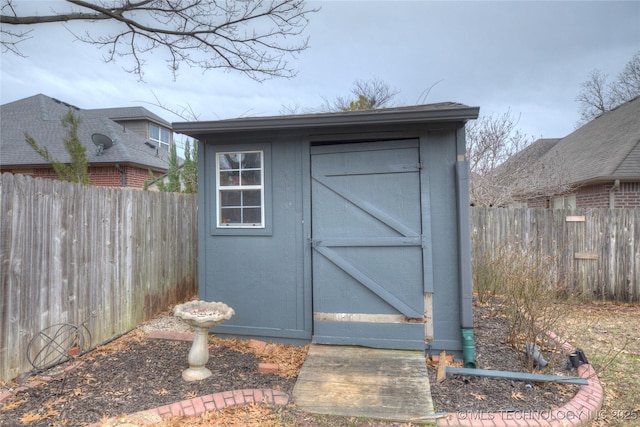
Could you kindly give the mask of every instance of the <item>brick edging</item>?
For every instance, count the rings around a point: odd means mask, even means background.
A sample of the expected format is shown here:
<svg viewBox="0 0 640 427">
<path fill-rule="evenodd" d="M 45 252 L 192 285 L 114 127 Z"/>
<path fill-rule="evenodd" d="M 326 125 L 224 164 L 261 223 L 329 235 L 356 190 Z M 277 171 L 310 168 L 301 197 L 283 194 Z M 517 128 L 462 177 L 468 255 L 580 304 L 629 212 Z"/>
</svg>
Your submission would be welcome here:
<svg viewBox="0 0 640 427">
<path fill-rule="evenodd" d="M 558 427 L 581 426 L 598 417 L 604 400 L 602 387 L 594 368 L 589 364 L 584 364 L 577 367 L 578 376 L 587 380 L 589 384 L 580 386 L 576 395 L 567 403 L 558 409 L 537 411 L 495 412 L 465 411 L 466 412 L 449 413 L 443 418 L 437 420 L 437 426 L 480 426 L 494 427 L 527 426 L 537 427 L 548 426 Z M 576 350 L 570 344 L 551 331 L 545 333 L 559 345 L 567 356 Z"/>
<path fill-rule="evenodd" d="M 84 365 L 84 361 L 72 361 L 71 363 L 67 362 L 68 364 L 62 371 L 56 374 L 52 375 L 45 375 L 39 376 L 35 379 L 30 379 L 26 380 L 25 384 L 19 386 L 14 389 L 5 391 L 0 394 L 0 403 L 1 403 L 17 394 L 27 390 L 31 388 L 34 388 L 47 383 L 51 381 L 61 375 L 72 370 Z"/>
<path fill-rule="evenodd" d="M 167 416 L 197 416 L 209 410 L 220 410 L 227 407 L 242 406 L 254 403 L 265 403 L 279 405 L 285 405 L 289 402 L 289 397 L 286 393 L 272 389 L 239 389 L 201 396 L 176 402 L 167 405 L 115 418 L 117 419 L 131 417 L 142 416 L 146 414 L 154 414 L 162 417 Z M 109 421 L 91 424 L 89 427 L 99 427 L 109 423 Z"/>
</svg>

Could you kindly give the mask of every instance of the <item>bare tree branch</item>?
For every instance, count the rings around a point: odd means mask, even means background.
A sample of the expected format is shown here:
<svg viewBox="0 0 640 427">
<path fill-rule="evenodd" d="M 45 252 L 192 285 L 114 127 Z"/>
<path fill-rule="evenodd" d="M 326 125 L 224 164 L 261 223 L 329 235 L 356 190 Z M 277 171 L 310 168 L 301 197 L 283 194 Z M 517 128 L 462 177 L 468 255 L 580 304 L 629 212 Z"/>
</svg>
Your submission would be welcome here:
<svg viewBox="0 0 640 427">
<path fill-rule="evenodd" d="M 119 23 L 118 32 L 105 36 L 101 35 L 95 36 L 88 30 L 83 34 L 73 34 L 79 40 L 108 50 L 104 61 L 111 62 L 120 57 L 129 57 L 133 64 L 128 70 L 142 78 L 146 54 L 161 48 L 168 55 L 167 64 L 175 78 L 181 64 L 206 70 L 217 69 L 237 70 L 259 81 L 272 77 L 293 77 L 295 72 L 284 58 L 288 55 L 293 57 L 307 48 L 308 38 L 300 38 L 308 22 L 308 15 L 319 10 L 306 7 L 305 0 L 143 0 L 136 2 L 125 0 L 65 0 L 74 9 L 65 13 L 52 13 L 48 15 L 21 16 L 13 0 L 2 0 L 2 14 L 0 18 L 3 50 L 22 55 L 16 44 L 25 39 L 28 33 L 7 30 L 7 26 L 19 26 L 72 21 L 110 21 Z M 291 45 L 284 42 L 289 38 L 297 39 Z"/>
<path fill-rule="evenodd" d="M 531 198 L 533 194 L 553 192 L 560 190 L 556 184 L 556 170 L 532 170 L 528 161 L 522 158 L 522 153 L 526 153 L 525 149 L 533 142 L 533 138 L 526 135 L 517 128 L 519 119 L 508 110 L 505 114 L 485 116 L 475 121 L 466 124 L 467 157 L 469 161 L 471 174 L 470 191 L 470 197 L 475 206 L 506 206 L 519 200 Z"/>
<path fill-rule="evenodd" d="M 186 121 L 195 121 L 199 120 L 200 115 L 193 110 L 192 106 L 188 103 L 184 106 L 179 105 L 175 107 L 168 106 L 162 102 L 155 92 L 151 91 L 151 92 L 155 99 L 155 102 L 141 101 L 136 101 L 139 102 L 144 103 L 156 106 L 164 110 L 177 116 Z"/>
<path fill-rule="evenodd" d="M 633 57 L 626 65 L 622 72 L 618 76 L 614 84 L 612 84 L 612 91 L 614 102 L 618 105 L 631 100 L 640 95 L 640 52 L 637 52 Z"/>
<path fill-rule="evenodd" d="M 587 80 L 581 84 L 582 89 L 581 93 L 577 96 L 576 100 L 580 105 L 579 111 L 580 115 L 580 124 L 584 124 L 605 112 L 611 109 L 613 104 L 611 96 L 608 90 L 607 79 L 607 75 L 602 73 L 598 70 L 594 70 L 590 72 Z"/>
<path fill-rule="evenodd" d="M 607 75 L 602 73 L 598 70 L 591 71 L 586 81 L 581 84 L 581 91 L 575 99 L 579 104 L 579 109 L 580 119 L 576 127 L 582 126 L 605 112 L 609 111 L 625 102 L 629 101 L 640 95 L 640 52 L 637 52 L 627 64 L 623 70 L 613 82 L 607 82 Z"/>
<path fill-rule="evenodd" d="M 318 111 L 327 112 L 331 112 L 375 109 L 389 107 L 391 102 L 400 91 L 392 88 L 385 82 L 377 78 L 373 78 L 369 80 L 355 80 L 351 91 L 352 97 L 338 97 L 333 100 L 323 98 L 323 102 Z"/>
</svg>

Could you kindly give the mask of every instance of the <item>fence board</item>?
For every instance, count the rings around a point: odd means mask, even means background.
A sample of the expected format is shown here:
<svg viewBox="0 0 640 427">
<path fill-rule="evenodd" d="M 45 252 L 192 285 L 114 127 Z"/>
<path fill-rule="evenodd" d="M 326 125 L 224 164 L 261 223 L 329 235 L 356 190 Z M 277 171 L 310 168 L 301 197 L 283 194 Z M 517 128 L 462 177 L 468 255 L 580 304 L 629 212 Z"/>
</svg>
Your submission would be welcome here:
<svg viewBox="0 0 640 427">
<path fill-rule="evenodd" d="M 47 327 L 61 323 L 80 325 L 85 321 L 94 346 L 127 331 L 171 305 L 195 294 L 197 290 L 197 196 L 77 185 L 51 180 L 36 179 L 21 175 L 3 174 L 0 178 L 0 359 L 0 379 L 6 380 L 33 369 L 27 358 L 27 347 L 32 337 Z"/>
<path fill-rule="evenodd" d="M 630 302 L 640 301 L 640 218 L 640 209 L 578 209 L 570 211 L 543 209 L 472 208 L 472 255 L 478 259 L 486 255 L 496 255 L 506 245 L 516 248 L 531 250 L 537 256 L 547 256 L 555 260 L 555 275 L 561 279 L 568 279 L 570 290 L 585 297 Z"/>
</svg>

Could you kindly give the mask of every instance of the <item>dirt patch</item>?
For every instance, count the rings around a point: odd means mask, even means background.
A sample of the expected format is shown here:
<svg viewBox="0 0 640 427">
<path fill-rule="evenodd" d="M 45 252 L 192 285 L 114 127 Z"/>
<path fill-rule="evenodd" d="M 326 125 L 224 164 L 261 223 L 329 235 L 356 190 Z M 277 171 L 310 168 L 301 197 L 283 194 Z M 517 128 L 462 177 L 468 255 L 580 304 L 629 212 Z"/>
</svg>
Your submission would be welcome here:
<svg viewBox="0 0 640 427">
<path fill-rule="evenodd" d="M 290 394 L 306 352 L 304 348 L 271 344 L 263 348 L 252 347 L 247 341 L 212 339 L 208 368 L 215 374 L 204 381 L 184 382 L 180 372 L 188 366 L 187 357 L 191 342 L 147 339 L 145 331 L 155 329 L 176 329 L 182 326 L 165 313 L 155 324 L 147 324 L 107 346 L 80 357 L 81 366 L 65 373 L 62 366 L 41 374 L 53 378 L 39 386 L 19 392 L 0 405 L 0 426 L 78 426 L 96 422 L 105 418 L 157 407 L 177 401 L 228 390 L 250 388 L 274 388 Z M 485 411 L 518 410 L 546 410 L 560 406 L 575 396 L 576 386 L 548 384 L 532 384 L 516 381 L 449 375 L 446 381 L 437 384 L 434 365 L 428 363 L 433 398 L 436 411 L 480 410 Z M 208 413 L 197 419 L 178 418 L 163 420 L 163 426 L 258 425 L 266 419 L 273 425 L 320 426 L 394 426 L 399 424 L 351 417 L 320 416 L 303 412 L 291 404 L 283 408 L 261 408 L 232 409 Z M 520 353 L 510 347 L 506 341 L 508 330 L 504 319 L 498 316 L 488 307 L 478 306 L 474 312 L 477 368 L 522 371 L 523 359 Z M 565 357 L 550 357 L 551 365 L 545 373 L 572 374 L 564 370 Z M 262 361 L 281 365 L 281 375 L 258 373 L 257 364 Z M 20 385 L 13 383 L 1 388 L 15 388 Z"/>
</svg>

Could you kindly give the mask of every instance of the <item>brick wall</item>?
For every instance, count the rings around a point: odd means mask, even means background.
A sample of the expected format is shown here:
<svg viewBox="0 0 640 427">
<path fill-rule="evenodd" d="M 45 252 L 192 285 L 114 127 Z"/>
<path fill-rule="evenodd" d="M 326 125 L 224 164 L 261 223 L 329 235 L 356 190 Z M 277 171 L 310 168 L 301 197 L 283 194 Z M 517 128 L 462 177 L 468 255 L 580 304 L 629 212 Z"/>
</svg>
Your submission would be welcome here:
<svg viewBox="0 0 640 427">
<path fill-rule="evenodd" d="M 113 165 L 109 167 L 89 167 L 90 183 L 92 185 L 110 187 L 117 187 L 121 186 L 121 175 Z"/>
<path fill-rule="evenodd" d="M 125 167 L 126 174 L 127 178 L 127 187 L 143 188 L 145 181 L 150 179 L 148 171 L 143 169 L 130 167 Z M 162 175 L 156 172 L 154 174 L 156 177 Z"/>
<path fill-rule="evenodd" d="M 620 184 L 620 189 L 615 194 L 615 208 L 633 208 L 640 207 L 640 182 L 630 182 L 624 183 L 624 182 Z"/>
<path fill-rule="evenodd" d="M 576 193 L 576 208 L 582 208 L 590 207 L 595 208 L 609 208 L 609 190 L 612 186 L 612 182 L 611 184 L 601 184 L 585 187 L 581 187 Z"/>
<path fill-rule="evenodd" d="M 549 208 L 549 198 L 543 197 L 545 198 L 540 198 L 532 199 L 527 201 L 527 207 L 530 208 Z"/>
<path fill-rule="evenodd" d="M 613 186 L 613 182 L 600 184 L 579 188 L 576 192 L 576 208 L 609 208 L 610 198 L 610 191 Z M 633 208 L 640 207 L 640 182 L 622 182 L 619 189 L 614 192 L 614 208 Z M 538 198 L 527 201 L 527 208 L 550 208 L 549 198 Z"/>
<path fill-rule="evenodd" d="M 122 182 L 122 174 L 113 166 L 106 166 L 102 167 L 89 167 L 90 185 L 109 187 L 120 187 Z M 138 168 L 130 166 L 124 166 L 126 178 L 125 186 L 131 188 L 143 188 L 145 181 L 149 179 L 148 169 Z M 53 168 L 36 168 L 28 170 L 2 170 L 8 172 L 31 175 L 35 178 L 54 179 L 59 179 Z M 163 174 L 155 172 L 156 177 Z"/>
</svg>

